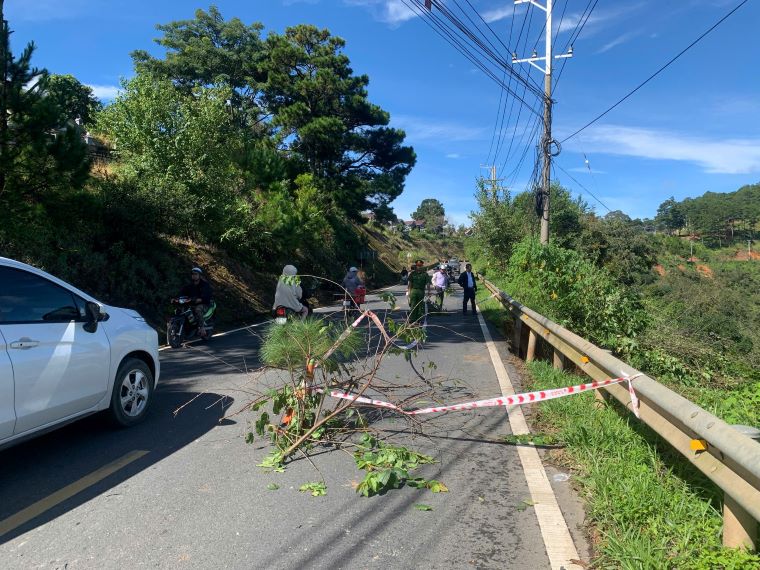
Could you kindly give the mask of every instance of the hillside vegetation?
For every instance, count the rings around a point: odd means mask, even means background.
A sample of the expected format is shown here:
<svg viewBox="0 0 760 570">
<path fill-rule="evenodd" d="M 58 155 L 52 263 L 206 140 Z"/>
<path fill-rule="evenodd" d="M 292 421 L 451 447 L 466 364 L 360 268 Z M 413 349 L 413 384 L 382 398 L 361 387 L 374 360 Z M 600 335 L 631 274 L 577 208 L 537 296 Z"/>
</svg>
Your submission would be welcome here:
<svg viewBox="0 0 760 570">
<path fill-rule="evenodd" d="M 10 52 L 9 30 L 2 31 L 7 72 L 0 83 L 0 254 L 39 266 L 109 303 L 137 308 L 153 325 L 161 325 L 168 298 L 175 296 L 194 265 L 204 267 L 215 290 L 222 323 L 251 319 L 268 308 L 277 275 L 286 263 L 297 265 L 299 272 L 340 280 L 349 265 L 365 266 L 372 286 L 392 282 L 408 254 L 429 259 L 462 247 L 430 233 L 404 237 L 381 228 L 395 217 L 389 203 L 403 191 L 405 179 L 417 160 L 413 148 L 404 145 L 405 132 L 389 127 L 390 115 L 367 98 L 368 76 L 353 73 L 343 40 L 311 25 L 301 25 L 263 36 L 263 25 L 224 18 L 215 7 L 197 11 L 194 19 L 159 25 L 157 42 L 165 52 L 158 58 L 141 49 L 132 53 L 136 74 L 123 82 L 120 94 L 104 108 L 75 77 L 51 75 L 34 67 L 32 43 L 17 57 Z M 378 225 L 364 224 L 364 211 L 373 212 Z"/>
<path fill-rule="evenodd" d="M 469 257 L 486 276 L 519 301 L 604 348 L 732 424 L 760 426 L 760 262 L 748 254 L 746 239 L 754 239 L 757 219 L 752 217 L 759 200 L 740 212 L 735 201 L 759 190 L 756 184 L 727 195 L 709 195 L 679 204 L 669 199 L 660 206 L 657 220 L 632 220 L 620 211 L 597 217 L 582 200 L 573 200 L 562 186 L 552 187 L 551 243 L 541 247 L 536 238 L 538 223 L 534 213 L 534 195 L 526 193 L 496 201 L 479 188 L 480 209 L 474 216 L 474 235 L 466 244 Z M 594 526 L 598 558 L 594 567 L 649 568 L 752 568 L 760 566 L 760 556 L 721 547 L 722 492 L 645 426 L 631 420 L 614 406 L 599 410 L 592 397 L 580 396 L 542 404 L 534 428 L 548 432 L 535 437 L 560 441 L 565 449 L 554 458 L 575 470 Z M 578 380 L 538 362 L 529 366 L 528 389 L 544 389 L 575 384 Z M 504 324 L 504 313 L 499 304 L 482 293 L 483 312 Z M 707 219 L 724 220 L 716 232 L 686 239 Z M 713 204 L 722 204 L 726 209 L 710 214 Z M 689 231 L 683 211 L 689 211 Z"/>
</svg>

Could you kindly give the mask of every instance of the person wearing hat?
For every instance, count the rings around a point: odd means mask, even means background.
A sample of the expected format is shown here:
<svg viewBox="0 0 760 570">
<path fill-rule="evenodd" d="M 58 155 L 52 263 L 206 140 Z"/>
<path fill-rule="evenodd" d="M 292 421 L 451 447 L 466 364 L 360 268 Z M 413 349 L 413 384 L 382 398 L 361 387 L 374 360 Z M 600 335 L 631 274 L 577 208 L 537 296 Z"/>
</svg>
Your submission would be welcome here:
<svg viewBox="0 0 760 570">
<path fill-rule="evenodd" d="M 276 287 L 273 309 L 281 306 L 300 314 L 302 320 L 307 318 L 309 313 L 309 308 L 302 303 L 303 292 L 300 283 L 300 279 L 297 275 L 297 269 L 295 266 L 288 264 L 283 269 Z"/>
<path fill-rule="evenodd" d="M 342 283 L 343 288 L 347 291 L 349 295 L 353 298 L 355 294 L 357 288 L 363 285 L 362 281 L 358 274 L 358 268 L 352 265 L 344 277 Z"/>
<path fill-rule="evenodd" d="M 345 289 L 352 295 L 354 294 L 357 288 L 363 285 L 362 281 L 358 274 L 358 270 L 355 266 L 349 267 L 349 269 L 343 279 L 342 284 Z"/>
<path fill-rule="evenodd" d="M 204 279 L 202 269 L 198 267 L 193 267 L 191 271 L 191 282 L 183 287 L 179 296 L 189 297 L 192 301 L 194 314 L 198 321 L 198 333 L 201 338 L 206 338 L 207 334 L 204 316 L 211 303 L 212 293 L 212 289 L 209 283 Z"/>
<path fill-rule="evenodd" d="M 413 271 L 409 276 L 407 288 L 407 294 L 409 302 L 410 312 L 409 318 L 411 322 L 416 322 L 423 316 L 424 308 L 424 300 L 426 289 L 429 289 L 430 283 L 427 273 L 424 269 L 424 262 L 421 260 L 417 260 Z"/>
</svg>

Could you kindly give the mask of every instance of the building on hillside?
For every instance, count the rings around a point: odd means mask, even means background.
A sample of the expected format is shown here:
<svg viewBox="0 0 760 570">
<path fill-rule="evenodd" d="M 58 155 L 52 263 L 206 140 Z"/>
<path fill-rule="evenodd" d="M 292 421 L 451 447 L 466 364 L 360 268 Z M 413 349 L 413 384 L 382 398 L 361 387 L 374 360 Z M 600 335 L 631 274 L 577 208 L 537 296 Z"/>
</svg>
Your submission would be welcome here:
<svg viewBox="0 0 760 570">
<path fill-rule="evenodd" d="M 424 220 L 410 220 L 408 221 L 404 221 L 405 231 L 418 230 L 425 229 L 425 224 Z"/>
</svg>

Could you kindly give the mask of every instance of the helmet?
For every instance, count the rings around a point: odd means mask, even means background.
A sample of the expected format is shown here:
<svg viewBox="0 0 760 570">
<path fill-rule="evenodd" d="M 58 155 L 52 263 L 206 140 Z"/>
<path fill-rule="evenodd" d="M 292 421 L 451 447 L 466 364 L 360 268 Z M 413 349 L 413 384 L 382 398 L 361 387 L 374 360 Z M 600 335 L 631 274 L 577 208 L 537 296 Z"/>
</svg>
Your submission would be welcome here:
<svg viewBox="0 0 760 570">
<path fill-rule="evenodd" d="M 349 268 L 349 272 L 358 272 L 358 269 L 354 266 L 353 266 Z"/>
<path fill-rule="evenodd" d="M 202 269 L 198 267 L 193 267 L 191 271 L 193 273 L 201 274 L 202 276 L 203 272 Z"/>
</svg>

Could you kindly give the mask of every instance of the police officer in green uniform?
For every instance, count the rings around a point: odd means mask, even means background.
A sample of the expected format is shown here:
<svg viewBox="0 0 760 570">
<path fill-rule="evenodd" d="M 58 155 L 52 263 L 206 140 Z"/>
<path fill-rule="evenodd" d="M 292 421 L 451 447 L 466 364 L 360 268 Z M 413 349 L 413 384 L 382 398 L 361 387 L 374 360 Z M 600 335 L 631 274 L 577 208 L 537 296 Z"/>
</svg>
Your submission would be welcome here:
<svg viewBox="0 0 760 570">
<path fill-rule="evenodd" d="M 409 275 L 408 282 L 408 288 L 407 292 L 409 304 L 411 310 L 410 315 L 410 322 L 416 322 L 423 316 L 424 310 L 424 304 L 425 290 L 429 287 L 430 283 L 429 277 L 423 267 L 424 263 L 422 260 L 417 260 L 415 270 Z"/>
</svg>

